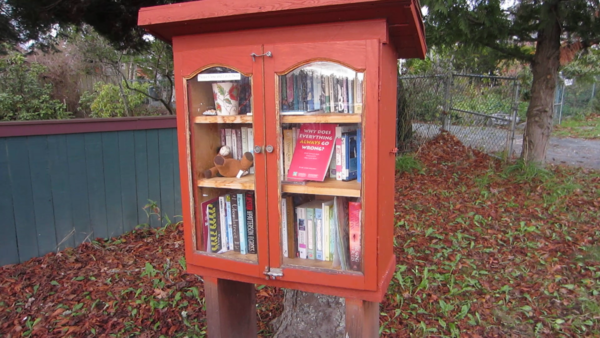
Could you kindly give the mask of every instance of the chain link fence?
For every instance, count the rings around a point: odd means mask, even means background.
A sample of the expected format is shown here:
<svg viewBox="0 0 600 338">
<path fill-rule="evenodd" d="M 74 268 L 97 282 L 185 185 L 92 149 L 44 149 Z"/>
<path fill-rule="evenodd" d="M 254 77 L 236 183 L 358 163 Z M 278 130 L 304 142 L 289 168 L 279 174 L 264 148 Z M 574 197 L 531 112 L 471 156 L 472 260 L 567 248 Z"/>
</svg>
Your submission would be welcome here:
<svg viewBox="0 0 600 338">
<path fill-rule="evenodd" d="M 517 116 L 519 88 L 517 78 L 456 74 L 441 75 L 437 74 L 424 76 L 403 76 L 399 78 L 398 103 L 398 149 L 405 152 L 412 151 L 444 130 L 450 132 L 467 145 L 493 155 L 511 155 L 516 125 L 519 121 Z"/>
<path fill-rule="evenodd" d="M 581 78 L 563 79 L 559 80 L 555 93 L 554 116 L 554 124 L 561 124 L 564 119 L 580 116 L 584 116 L 590 113 L 600 113 L 600 96 L 598 92 L 600 91 L 600 78 L 580 77 Z"/>
</svg>

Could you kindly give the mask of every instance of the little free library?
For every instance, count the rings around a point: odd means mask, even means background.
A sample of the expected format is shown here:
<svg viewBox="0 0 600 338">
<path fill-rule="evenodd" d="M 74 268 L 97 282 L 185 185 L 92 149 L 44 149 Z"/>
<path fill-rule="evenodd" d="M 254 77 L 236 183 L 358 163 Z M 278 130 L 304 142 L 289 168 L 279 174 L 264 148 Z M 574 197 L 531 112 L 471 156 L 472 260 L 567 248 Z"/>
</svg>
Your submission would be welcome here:
<svg viewBox="0 0 600 338">
<path fill-rule="evenodd" d="M 187 270 L 204 277 L 209 332 L 211 337 L 256 337 L 255 283 L 343 297 L 346 301 L 346 329 L 348 337 L 377 337 L 379 304 L 385 294 L 395 268 L 393 246 L 394 224 L 394 180 L 397 72 L 397 58 L 425 58 L 426 48 L 420 6 L 417 0 L 203 0 L 140 9 L 138 24 L 156 37 L 172 44 L 177 98 L 177 127 Z"/>
</svg>

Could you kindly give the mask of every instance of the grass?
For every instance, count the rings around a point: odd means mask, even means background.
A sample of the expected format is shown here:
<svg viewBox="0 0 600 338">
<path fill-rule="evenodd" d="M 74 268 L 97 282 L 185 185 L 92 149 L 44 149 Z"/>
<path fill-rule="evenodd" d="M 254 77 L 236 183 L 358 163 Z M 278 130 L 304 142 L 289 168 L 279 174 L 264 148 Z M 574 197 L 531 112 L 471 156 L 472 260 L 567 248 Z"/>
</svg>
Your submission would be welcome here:
<svg viewBox="0 0 600 338">
<path fill-rule="evenodd" d="M 556 137 L 566 137 L 590 139 L 600 139 L 600 114 L 591 114 L 586 116 L 580 116 L 567 119 L 564 119 L 560 125 L 555 125 L 553 130 L 552 135 Z"/>
</svg>

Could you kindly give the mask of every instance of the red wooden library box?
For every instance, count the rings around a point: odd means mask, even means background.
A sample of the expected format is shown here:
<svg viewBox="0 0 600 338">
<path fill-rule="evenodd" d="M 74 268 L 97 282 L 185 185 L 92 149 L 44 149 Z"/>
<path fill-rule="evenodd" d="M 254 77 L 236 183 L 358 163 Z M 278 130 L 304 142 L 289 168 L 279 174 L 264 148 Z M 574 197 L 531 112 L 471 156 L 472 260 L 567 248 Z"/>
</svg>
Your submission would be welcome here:
<svg viewBox="0 0 600 338">
<path fill-rule="evenodd" d="M 422 20 L 418 1 L 364 0 L 205 0 L 140 9 L 139 25 L 155 36 L 172 44 L 174 57 L 178 139 L 187 270 L 210 279 L 262 284 L 376 302 L 382 300 L 395 268 L 393 248 L 394 222 L 394 185 L 397 58 L 424 58 L 426 50 Z M 239 159 L 252 154 L 254 164 L 243 177 L 220 177 L 213 168 L 218 149 L 223 145 L 229 146 L 233 157 Z"/>
</svg>

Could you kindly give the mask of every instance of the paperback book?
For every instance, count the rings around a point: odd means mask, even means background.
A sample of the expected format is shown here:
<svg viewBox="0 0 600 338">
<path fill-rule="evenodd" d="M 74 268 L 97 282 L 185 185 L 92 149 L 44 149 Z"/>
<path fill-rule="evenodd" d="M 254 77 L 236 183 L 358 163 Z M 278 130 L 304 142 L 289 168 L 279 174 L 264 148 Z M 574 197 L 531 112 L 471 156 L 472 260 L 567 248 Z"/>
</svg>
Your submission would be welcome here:
<svg viewBox="0 0 600 338">
<path fill-rule="evenodd" d="M 312 124 L 302 124 L 299 131 L 296 144 L 287 177 L 288 181 L 323 181 L 327 175 L 335 140 L 335 132 L 336 124 L 310 123 Z"/>
</svg>

